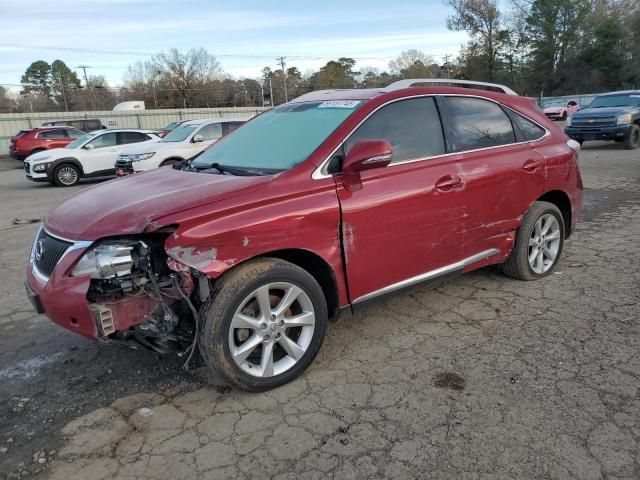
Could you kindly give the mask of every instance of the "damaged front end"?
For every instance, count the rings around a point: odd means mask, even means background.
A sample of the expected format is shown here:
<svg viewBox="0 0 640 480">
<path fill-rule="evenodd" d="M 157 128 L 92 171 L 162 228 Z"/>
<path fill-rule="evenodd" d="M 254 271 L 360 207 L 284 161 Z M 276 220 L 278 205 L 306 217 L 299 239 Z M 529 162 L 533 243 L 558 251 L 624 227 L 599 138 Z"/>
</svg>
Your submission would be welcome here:
<svg viewBox="0 0 640 480">
<path fill-rule="evenodd" d="M 91 280 L 87 294 L 87 303 L 101 338 L 134 346 L 140 345 L 160 353 L 171 353 L 188 354 L 189 359 L 195 350 L 198 327 L 198 306 L 208 298 L 209 290 L 208 279 L 167 256 L 163 246 L 169 233 L 153 233 L 138 237 L 112 238 L 98 242 L 83 255 L 71 270 L 70 276 L 90 276 Z"/>
</svg>

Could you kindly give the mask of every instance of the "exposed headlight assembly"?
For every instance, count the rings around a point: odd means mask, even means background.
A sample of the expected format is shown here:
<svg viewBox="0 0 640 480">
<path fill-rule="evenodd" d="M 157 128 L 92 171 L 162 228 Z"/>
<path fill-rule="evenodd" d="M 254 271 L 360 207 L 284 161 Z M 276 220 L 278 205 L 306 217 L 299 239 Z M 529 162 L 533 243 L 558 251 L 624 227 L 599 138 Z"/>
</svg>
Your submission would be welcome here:
<svg viewBox="0 0 640 480">
<path fill-rule="evenodd" d="M 44 163 L 40 164 L 34 164 L 32 168 L 34 172 L 43 172 L 47 170 L 48 164 Z"/>
<path fill-rule="evenodd" d="M 129 155 L 129 159 L 134 162 L 136 161 L 140 161 L 145 160 L 152 157 L 156 153 L 154 152 L 149 152 L 147 153 L 139 154 Z"/>
<path fill-rule="evenodd" d="M 623 114 L 618 116 L 617 119 L 617 125 L 624 125 L 631 124 L 633 121 L 632 114 L 628 113 L 630 114 Z"/>
<path fill-rule="evenodd" d="M 135 243 L 104 243 L 97 246 L 85 253 L 72 269 L 71 276 L 82 276 L 89 275 L 95 279 L 110 279 L 130 275 L 134 266 L 134 260 L 132 253 Z"/>
</svg>

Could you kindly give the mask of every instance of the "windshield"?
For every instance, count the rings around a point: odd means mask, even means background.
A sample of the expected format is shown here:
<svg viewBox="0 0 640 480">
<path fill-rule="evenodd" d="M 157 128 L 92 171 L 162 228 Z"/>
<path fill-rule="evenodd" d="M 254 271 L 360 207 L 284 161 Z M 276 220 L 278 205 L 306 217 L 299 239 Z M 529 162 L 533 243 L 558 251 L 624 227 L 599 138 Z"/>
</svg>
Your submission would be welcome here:
<svg viewBox="0 0 640 480">
<path fill-rule="evenodd" d="M 588 108 L 620 107 L 627 106 L 636 106 L 640 105 L 640 94 L 634 95 L 627 94 L 625 95 L 611 95 L 603 96 L 595 98 Z"/>
<path fill-rule="evenodd" d="M 265 171 L 280 171 L 289 169 L 303 161 L 348 117 L 361 105 L 361 101 L 342 100 L 338 101 L 311 102 L 286 104 L 274 108 L 258 116 L 212 146 L 194 160 L 194 167 L 202 167 L 217 164 L 225 166 Z"/>
<path fill-rule="evenodd" d="M 171 131 L 172 130 L 176 128 L 178 124 L 178 122 L 172 122 L 164 127 L 163 130 Z"/>
<path fill-rule="evenodd" d="M 178 127 L 174 129 L 164 137 L 161 141 L 164 142 L 180 142 L 185 140 L 197 127 L 197 125 L 184 125 Z"/>
<path fill-rule="evenodd" d="M 77 138 L 72 142 L 68 144 L 65 148 L 69 148 L 73 149 L 74 148 L 78 148 L 81 146 L 93 136 L 94 135 L 84 134 Z"/>
</svg>

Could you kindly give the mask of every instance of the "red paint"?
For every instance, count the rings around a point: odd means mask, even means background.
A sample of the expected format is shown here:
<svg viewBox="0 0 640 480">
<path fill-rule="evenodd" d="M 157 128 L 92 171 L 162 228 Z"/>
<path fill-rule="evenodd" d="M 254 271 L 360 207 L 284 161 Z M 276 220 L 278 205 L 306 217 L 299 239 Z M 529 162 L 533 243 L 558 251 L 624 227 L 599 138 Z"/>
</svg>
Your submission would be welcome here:
<svg viewBox="0 0 640 480">
<path fill-rule="evenodd" d="M 76 240 L 96 240 L 104 237 L 170 229 L 176 229 L 166 240 L 165 249 L 174 260 L 198 269 L 213 279 L 255 256 L 275 255 L 284 250 L 302 250 L 321 258 L 332 270 L 341 306 L 348 306 L 353 300 L 394 283 L 446 266 L 495 247 L 500 253 L 465 267 L 466 271 L 503 261 L 510 253 L 518 226 L 530 205 L 548 191 L 564 192 L 571 203 L 573 225 L 582 204 L 582 187 L 575 151 L 566 145 L 567 136 L 532 105 L 532 99 L 469 89 L 424 87 L 381 93 L 375 90 L 338 91 L 327 95 L 327 99 L 361 99 L 365 103 L 326 139 L 308 159 L 288 171 L 273 176 L 240 177 L 194 173 L 163 168 L 88 188 L 64 201 L 47 215 L 44 226 L 53 234 Z M 471 95 L 492 99 L 544 125 L 550 134 L 540 141 L 440 156 L 423 161 L 363 168 L 365 157 L 386 153 L 381 141 L 363 146 L 364 154 L 344 160 L 346 176 L 312 179 L 312 173 L 370 113 L 390 100 L 432 94 Z M 58 324 L 88 336 L 97 335 L 86 303 L 87 279 L 67 277 L 67 271 L 83 251 L 67 254 L 45 286 L 28 272 L 28 282 L 41 297 L 47 314 Z M 78 320 L 78 327 L 71 327 L 69 316 Z M 181 268 L 170 261 L 174 271 Z"/>
<path fill-rule="evenodd" d="M 11 157 L 19 159 L 24 159 L 36 151 L 58 148 L 63 148 L 74 140 L 64 132 L 68 131 L 75 132 L 79 137 L 84 133 L 69 127 L 41 127 L 23 131 L 14 136 L 10 140 L 10 145 L 9 152 Z M 47 132 L 58 132 L 61 134 L 52 137 L 46 136 Z"/>
</svg>

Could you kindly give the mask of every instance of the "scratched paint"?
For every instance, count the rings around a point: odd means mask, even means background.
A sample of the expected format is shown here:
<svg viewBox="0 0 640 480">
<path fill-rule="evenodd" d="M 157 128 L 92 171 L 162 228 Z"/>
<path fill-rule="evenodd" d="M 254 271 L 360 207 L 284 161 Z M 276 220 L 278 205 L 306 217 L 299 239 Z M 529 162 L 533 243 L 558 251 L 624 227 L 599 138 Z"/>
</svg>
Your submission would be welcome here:
<svg viewBox="0 0 640 480">
<path fill-rule="evenodd" d="M 182 263 L 198 270 L 205 270 L 217 257 L 217 248 L 212 248 L 205 250 L 198 250 L 194 247 L 181 247 L 177 246 L 168 249 L 167 253 L 169 256 Z"/>
</svg>

